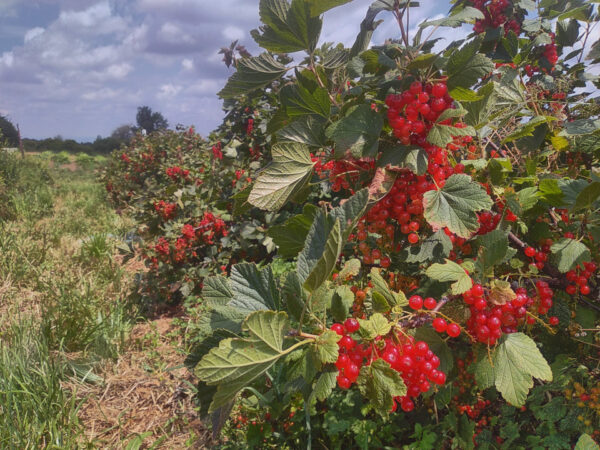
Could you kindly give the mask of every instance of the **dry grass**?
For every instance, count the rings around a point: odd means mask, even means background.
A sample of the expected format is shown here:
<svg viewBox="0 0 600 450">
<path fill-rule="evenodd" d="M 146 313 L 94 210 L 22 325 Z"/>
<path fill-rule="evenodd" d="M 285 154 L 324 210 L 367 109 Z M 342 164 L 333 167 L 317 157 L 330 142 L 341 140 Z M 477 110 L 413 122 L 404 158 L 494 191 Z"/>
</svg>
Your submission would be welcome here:
<svg viewBox="0 0 600 450">
<path fill-rule="evenodd" d="M 143 443 L 161 449 L 205 448 L 210 447 L 210 431 L 203 427 L 194 408 L 190 383 L 194 382 L 190 374 L 183 365 L 184 356 L 177 349 L 177 342 L 172 342 L 167 336 L 173 329 L 172 318 L 162 318 L 136 325 L 131 332 L 131 350 L 122 355 L 117 362 L 103 369 L 104 383 L 97 385 L 71 385 L 71 389 L 76 389 L 78 397 L 87 399 L 79 411 L 79 418 L 84 426 L 86 438 L 102 448 L 122 449 L 136 435 L 148 434 Z"/>
</svg>

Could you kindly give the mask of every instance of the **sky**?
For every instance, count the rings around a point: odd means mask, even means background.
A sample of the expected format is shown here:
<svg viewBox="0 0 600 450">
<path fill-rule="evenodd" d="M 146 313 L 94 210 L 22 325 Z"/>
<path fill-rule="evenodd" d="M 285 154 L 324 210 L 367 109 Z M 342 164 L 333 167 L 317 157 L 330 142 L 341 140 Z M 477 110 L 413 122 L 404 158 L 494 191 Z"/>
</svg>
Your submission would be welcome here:
<svg viewBox="0 0 600 450">
<path fill-rule="evenodd" d="M 216 95 L 233 71 L 223 64 L 219 49 L 237 39 L 253 54 L 261 52 L 249 34 L 259 23 L 257 0 L 0 0 L 0 113 L 19 125 L 25 138 L 61 137 L 81 141 L 93 140 L 98 136 L 107 136 L 121 124 L 134 124 L 137 107 L 146 105 L 163 114 L 170 124 L 193 125 L 205 136 L 222 120 L 221 101 Z M 320 42 L 342 42 L 350 47 L 372 0 L 355 0 L 325 13 Z M 424 19 L 441 16 L 449 10 L 449 0 L 428 0 L 411 14 L 411 21 L 415 26 Z M 376 32 L 372 42 L 379 43 L 388 37 L 398 38 L 399 31 L 391 16 L 382 13 L 380 17 L 386 19 Z M 461 30 L 450 30 L 455 34 L 466 33 Z"/>
</svg>

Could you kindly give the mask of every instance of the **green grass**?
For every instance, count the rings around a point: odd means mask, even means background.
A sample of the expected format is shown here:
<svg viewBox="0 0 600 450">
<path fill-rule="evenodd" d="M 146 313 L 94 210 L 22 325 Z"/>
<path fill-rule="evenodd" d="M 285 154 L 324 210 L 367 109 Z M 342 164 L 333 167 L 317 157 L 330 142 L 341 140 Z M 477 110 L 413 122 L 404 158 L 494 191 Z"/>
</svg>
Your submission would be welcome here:
<svg viewBox="0 0 600 450">
<path fill-rule="evenodd" d="M 73 389 L 65 390 L 63 386 L 93 381 L 95 368 L 106 359 L 116 359 L 125 347 L 132 320 L 127 301 L 132 274 L 128 274 L 115 259 L 119 240 L 132 225 L 127 219 L 115 214 L 105 199 L 105 193 L 92 170 L 85 168 L 74 172 L 51 167 L 40 158 L 29 157 L 24 160 L 0 152 L 0 205 L 6 205 L 0 212 L 0 448 L 16 449 L 39 448 L 85 448 L 94 444 L 87 442 L 77 415 L 80 404 Z"/>
</svg>

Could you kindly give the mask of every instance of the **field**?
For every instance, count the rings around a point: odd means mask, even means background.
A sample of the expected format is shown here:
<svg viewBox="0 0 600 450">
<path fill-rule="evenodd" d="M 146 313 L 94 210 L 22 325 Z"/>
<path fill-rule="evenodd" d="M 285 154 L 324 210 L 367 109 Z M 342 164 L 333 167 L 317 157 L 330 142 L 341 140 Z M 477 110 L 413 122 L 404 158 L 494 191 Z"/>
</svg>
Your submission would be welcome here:
<svg viewBox="0 0 600 450">
<path fill-rule="evenodd" d="M 144 265 L 135 257 L 128 260 L 120 247 L 127 249 L 133 223 L 126 215 L 118 215 L 106 199 L 106 191 L 98 180 L 97 166 L 79 166 L 75 162 L 52 167 L 42 158 L 30 156 L 23 162 L 15 156 L 0 153 L 3 206 L 0 224 L 0 397 L 0 448 L 137 448 L 136 441 L 154 444 L 154 448 L 186 448 L 203 437 L 190 398 L 193 390 L 185 370 L 180 368 L 186 355 L 181 333 L 172 323 L 180 311 L 173 311 L 163 317 L 143 318 L 129 300 L 135 275 Z"/>
</svg>

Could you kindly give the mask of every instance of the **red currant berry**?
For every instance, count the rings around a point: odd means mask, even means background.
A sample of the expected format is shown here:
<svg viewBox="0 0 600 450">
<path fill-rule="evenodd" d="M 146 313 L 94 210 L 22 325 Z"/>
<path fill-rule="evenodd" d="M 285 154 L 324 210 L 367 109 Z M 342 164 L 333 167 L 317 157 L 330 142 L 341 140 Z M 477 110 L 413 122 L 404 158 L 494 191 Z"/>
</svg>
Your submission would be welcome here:
<svg viewBox="0 0 600 450">
<path fill-rule="evenodd" d="M 427 297 L 426 299 L 425 297 L 423 304 L 426 309 L 434 309 L 437 305 L 437 303 L 435 299 L 431 297 Z"/>
<path fill-rule="evenodd" d="M 409 307 L 413 309 L 414 310 L 418 310 L 422 309 L 423 305 L 423 298 L 417 295 L 415 295 L 410 297 L 409 302 Z"/>
<path fill-rule="evenodd" d="M 360 324 L 359 323 L 356 319 L 352 318 L 348 318 L 344 323 L 345 328 L 348 333 L 352 333 L 356 332 L 360 328 Z"/>
<path fill-rule="evenodd" d="M 459 325 L 455 323 L 450 323 L 447 328 L 447 334 L 451 337 L 458 337 L 460 334 L 460 330 L 461 332 Z"/>
<path fill-rule="evenodd" d="M 440 317 L 438 317 L 433 320 L 432 325 L 435 331 L 439 333 L 442 333 L 446 331 L 448 325 L 445 319 Z"/>
</svg>

